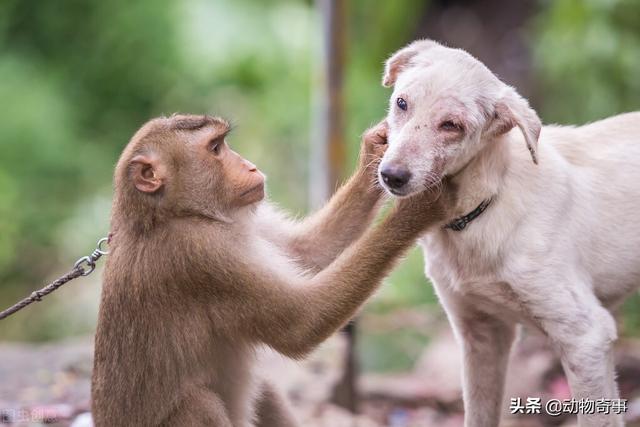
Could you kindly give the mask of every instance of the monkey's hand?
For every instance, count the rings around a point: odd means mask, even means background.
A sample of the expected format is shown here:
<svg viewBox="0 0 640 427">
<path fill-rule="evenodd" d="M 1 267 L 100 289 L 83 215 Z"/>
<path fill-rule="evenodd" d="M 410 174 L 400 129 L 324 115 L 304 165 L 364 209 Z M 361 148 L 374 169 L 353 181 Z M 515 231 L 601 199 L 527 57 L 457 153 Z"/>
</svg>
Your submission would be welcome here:
<svg viewBox="0 0 640 427">
<path fill-rule="evenodd" d="M 365 131 L 362 138 L 359 160 L 359 172 L 373 185 L 377 186 L 377 172 L 378 166 L 387 148 L 387 140 L 388 126 L 385 119 L 374 126 Z"/>
<path fill-rule="evenodd" d="M 425 231 L 432 226 L 444 222 L 447 218 L 448 209 L 454 202 L 456 193 L 455 186 L 446 178 L 437 185 L 415 195 L 397 200 L 391 215 L 395 216 L 403 225 L 412 229 L 420 231 Z"/>
</svg>

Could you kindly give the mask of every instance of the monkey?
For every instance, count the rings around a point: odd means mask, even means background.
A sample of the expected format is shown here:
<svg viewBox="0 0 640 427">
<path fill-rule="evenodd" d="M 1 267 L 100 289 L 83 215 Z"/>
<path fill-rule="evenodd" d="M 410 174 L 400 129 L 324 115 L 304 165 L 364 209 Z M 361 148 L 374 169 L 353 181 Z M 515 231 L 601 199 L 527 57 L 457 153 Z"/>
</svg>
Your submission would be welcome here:
<svg viewBox="0 0 640 427">
<path fill-rule="evenodd" d="M 265 345 L 288 357 L 299 360 L 347 322 L 377 287 L 396 262 L 427 228 L 444 223 L 444 200 L 455 193 L 446 187 L 438 194 L 428 191 L 406 199 L 399 199 L 384 218 L 372 225 L 383 196 L 376 182 L 376 167 L 386 148 L 386 126 L 383 122 L 364 135 L 357 170 L 321 210 L 301 221 L 291 220 L 265 198 L 265 177 L 256 166 L 232 150 L 226 140 L 231 128 L 226 120 L 209 115 L 176 115 L 152 119 L 137 131 L 123 151 L 114 171 L 114 200 L 112 205 L 110 255 L 105 266 L 95 342 L 91 403 L 95 427 L 144 426 L 293 427 L 299 425 L 283 397 L 253 370 L 255 350 Z"/>
</svg>

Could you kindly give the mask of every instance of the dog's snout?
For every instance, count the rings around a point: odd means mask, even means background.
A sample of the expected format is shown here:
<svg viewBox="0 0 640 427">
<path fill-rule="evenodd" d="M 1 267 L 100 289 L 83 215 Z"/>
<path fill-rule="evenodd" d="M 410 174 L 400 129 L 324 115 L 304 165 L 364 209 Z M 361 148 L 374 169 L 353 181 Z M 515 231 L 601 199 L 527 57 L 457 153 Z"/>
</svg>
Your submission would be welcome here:
<svg viewBox="0 0 640 427">
<path fill-rule="evenodd" d="M 406 169 L 393 167 L 388 166 L 381 170 L 380 174 L 385 184 L 392 189 L 398 190 L 408 183 L 412 175 L 410 171 Z"/>
</svg>

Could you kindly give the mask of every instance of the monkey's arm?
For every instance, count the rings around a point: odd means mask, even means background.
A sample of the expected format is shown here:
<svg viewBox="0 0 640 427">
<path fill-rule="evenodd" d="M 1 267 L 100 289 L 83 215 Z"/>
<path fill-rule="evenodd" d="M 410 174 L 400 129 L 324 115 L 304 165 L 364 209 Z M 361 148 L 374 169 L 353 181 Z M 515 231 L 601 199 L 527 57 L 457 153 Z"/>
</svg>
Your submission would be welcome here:
<svg viewBox="0 0 640 427">
<path fill-rule="evenodd" d="M 260 392 L 256 402 L 256 427 L 296 427 L 300 424 L 296 420 L 287 402 L 273 386 L 267 382 L 263 382 L 261 386 Z"/>
<path fill-rule="evenodd" d="M 355 173 L 334 195 L 322 208 L 301 222 L 292 221 L 269 205 L 262 206 L 258 216 L 263 224 L 261 230 L 266 238 L 283 249 L 310 271 L 317 272 L 325 268 L 348 246 L 363 233 L 372 222 L 381 204 L 381 191 L 370 178 L 361 173 Z"/>
<path fill-rule="evenodd" d="M 349 180 L 333 196 L 325 206 L 301 222 L 290 221 L 266 204 L 262 206 L 262 212 L 258 217 L 262 219 L 264 236 L 282 248 L 302 263 L 305 268 L 317 272 L 325 268 L 371 224 L 380 205 L 383 192 L 377 182 L 377 166 L 386 148 L 386 123 L 382 122 L 364 133 L 362 142 L 358 168 Z"/>
<path fill-rule="evenodd" d="M 444 215 L 439 203 L 435 203 L 430 207 L 412 208 L 410 199 L 403 199 L 394 211 L 377 226 L 369 230 L 326 268 L 311 278 L 292 274 L 283 268 L 273 266 L 267 257 L 260 263 L 228 258 L 225 262 L 244 263 L 240 265 L 223 266 L 223 270 L 234 273 L 226 279 L 219 276 L 217 280 L 233 280 L 233 294 L 213 302 L 240 320 L 236 325 L 239 334 L 266 344 L 283 354 L 292 357 L 301 357 L 310 351 L 351 318 L 360 306 L 374 291 L 397 260 L 426 228 L 442 221 Z"/>
</svg>

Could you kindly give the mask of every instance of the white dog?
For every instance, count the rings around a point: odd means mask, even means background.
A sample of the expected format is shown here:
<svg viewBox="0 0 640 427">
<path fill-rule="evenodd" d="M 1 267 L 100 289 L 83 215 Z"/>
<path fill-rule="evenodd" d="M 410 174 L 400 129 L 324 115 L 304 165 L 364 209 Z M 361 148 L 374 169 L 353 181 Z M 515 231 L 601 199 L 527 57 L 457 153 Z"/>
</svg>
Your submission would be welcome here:
<svg viewBox="0 0 640 427">
<path fill-rule="evenodd" d="M 446 227 L 430 232 L 420 240 L 426 259 L 426 273 L 432 280 L 464 352 L 464 397 L 467 427 L 495 427 L 499 424 L 507 363 L 517 323 L 534 326 L 547 335 L 560 357 L 575 399 L 618 399 L 611 348 L 617 336 L 615 322 L 609 311 L 640 285 L 640 113 L 629 113 L 579 127 L 542 126 L 538 116 L 518 94 L 468 53 L 425 40 L 415 42 L 394 54 L 386 63 L 383 84 L 394 87 L 388 116 L 389 146 L 379 167 L 380 180 L 388 192 L 402 198 L 436 185 L 447 175 L 458 189 L 458 204 L 449 207 L 451 220 Z M 621 415 L 579 415 L 579 426 L 623 426 Z"/>
</svg>

